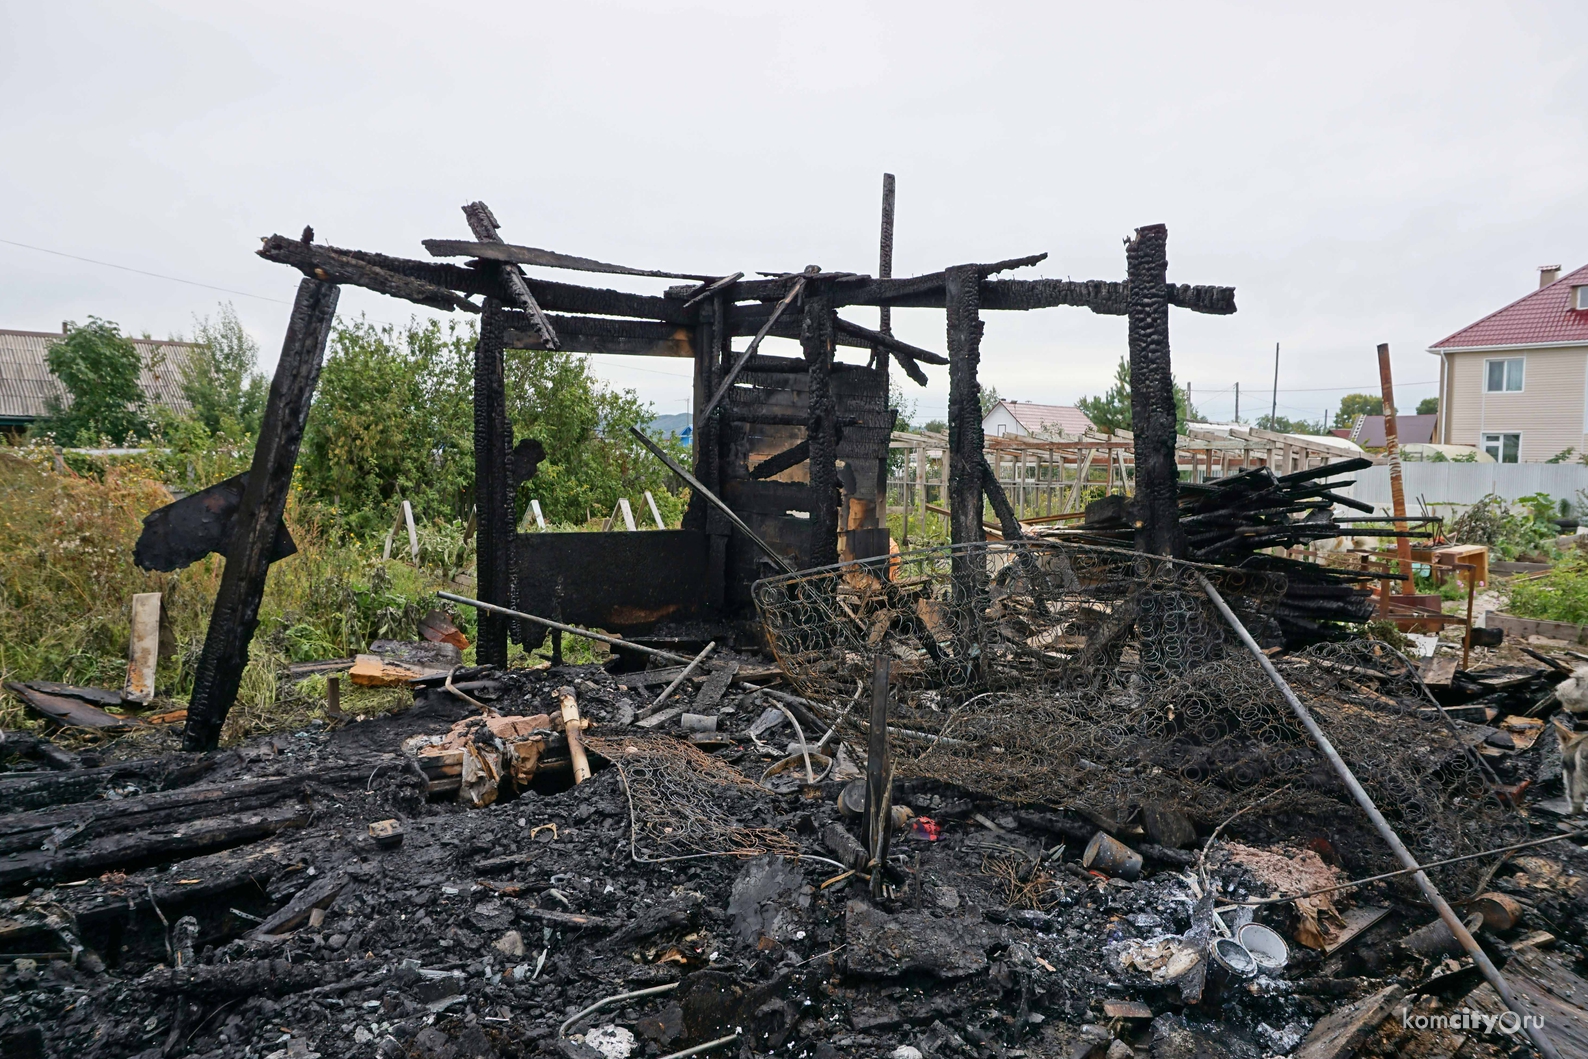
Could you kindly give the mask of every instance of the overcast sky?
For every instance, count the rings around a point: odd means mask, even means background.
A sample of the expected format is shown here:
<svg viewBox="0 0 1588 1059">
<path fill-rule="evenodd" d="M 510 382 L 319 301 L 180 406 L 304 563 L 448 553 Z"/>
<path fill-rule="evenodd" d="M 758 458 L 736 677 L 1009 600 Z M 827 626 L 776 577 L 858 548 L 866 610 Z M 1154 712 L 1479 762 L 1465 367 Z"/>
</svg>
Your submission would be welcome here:
<svg viewBox="0 0 1588 1059">
<path fill-rule="evenodd" d="M 1236 286 L 1234 318 L 1171 312 L 1174 371 L 1211 418 L 1229 418 L 1238 380 L 1244 419 L 1268 410 L 1275 341 L 1282 343 L 1279 414 L 1316 418 L 1349 390 L 1377 390 L 1375 343 L 1391 342 L 1402 408 L 1436 392 L 1431 343 L 1534 288 L 1537 265 L 1588 263 L 1588 139 L 1584 126 L 1588 6 L 1580 3 L 1250 4 L 628 3 L 59 3 L 0 0 L 0 327 L 49 330 L 94 314 L 163 338 L 230 299 L 273 365 L 298 273 L 253 256 L 260 236 L 313 226 L 322 242 L 423 257 L 422 237 L 468 237 L 459 205 L 480 197 L 492 206 L 509 241 L 642 266 L 713 274 L 821 267 L 874 273 L 882 172 L 898 175 L 896 276 L 1047 250 L 1049 259 L 1023 276 L 1122 279 L 1122 238 L 1141 223 L 1168 224 L 1171 280 Z M 981 377 L 1007 397 L 1062 404 L 1106 388 L 1125 345 L 1125 320 L 1061 308 L 989 315 Z M 596 357 L 602 377 L 637 390 L 662 413 L 686 409 L 689 366 L 678 360 Z M 430 311 L 347 288 L 341 312 L 396 323 Z M 899 335 L 941 352 L 942 312 L 896 312 Z M 946 368 L 916 398 L 923 418 L 946 409 Z M 243 292 L 227 293 L 58 256 L 62 253 Z M 851 319 L 874 325 L 875 309 L 850 309 Z"/>
</svg>

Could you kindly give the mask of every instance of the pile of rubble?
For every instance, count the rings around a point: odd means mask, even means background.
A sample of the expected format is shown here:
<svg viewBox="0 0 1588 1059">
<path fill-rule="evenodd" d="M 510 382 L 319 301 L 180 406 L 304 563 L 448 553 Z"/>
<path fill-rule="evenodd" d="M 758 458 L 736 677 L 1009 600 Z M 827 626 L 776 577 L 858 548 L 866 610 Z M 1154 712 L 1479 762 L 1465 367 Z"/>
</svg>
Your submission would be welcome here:
<svg viewBox="0 0 1588 1059">
<path fill-rule="evenodd" d="M 1349 843 L 1351 807 L 1331 817 L 1254 808 L 1230 821 L 1197 819 L 1164 805 L 1123 820 L 1053 804 L 1015 804 L 976 792 L 976 779 L 895 778 L 888 863 L 867 863 L 862 822 L 865 748 L 752 684 L 773 682 L 774 666 L 725 652 L 677 684 L 672 707 L 650 712 L 659 688 L 677 682 L 681 667 L 633 674 L 600 669 L 460 670 L 418 692 L 410 710 L 374 720 L 256 740 L 229 752 L 48 768 L 0 774 L 0 1051 L 9 1056 L 417 1057 L 678 1055 L 1192 1057 L 1507 1054 L 1526 1043 L 1496 1019 L 1505 1010 L 1403 877 L 1336 890 L 1370 860 Z M 1581 1041 L 1588 854 L 1569 839 L 1482 861 L 1482 885 L 1454 899 L 1518 992 L 1545 1016 L 1565 1055 Z M 1527 781 L 1520 802 L 1559 794 L 1558 743 L 1552 736 L 1510 753 L 1504 767 Z M 1523 810 L 1535 837 L 1553 837 L 1556 818 Z"/>
</svg>

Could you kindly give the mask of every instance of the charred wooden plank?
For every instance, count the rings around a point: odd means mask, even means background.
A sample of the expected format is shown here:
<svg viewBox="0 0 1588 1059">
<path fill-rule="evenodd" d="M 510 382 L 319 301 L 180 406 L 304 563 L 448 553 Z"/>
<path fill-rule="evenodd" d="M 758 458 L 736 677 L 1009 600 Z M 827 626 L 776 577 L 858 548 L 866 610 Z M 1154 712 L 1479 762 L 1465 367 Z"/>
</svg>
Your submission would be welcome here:
<svg viewBox="0 0 1588 1059">
<path fill-rule="evenodd" d="M 528 313 L 536 330 L 549 349 L 559 348 L 557 334 L 525 282 L 524 276 L 514 264 L 500 264 L 498 270 L 502 281 L 506 286 L 513 302 Z M 465 205 L 462 209 L 469 225 L 478 240 L 489 243 L 503 243 L 497 229 L 501 226 L 483 200 Z"/>
<path fill-rule="evenodd" d="M 358 258 L 341 254 L 335 250 L 273 234 L 264 240 L 258 256 L 298 268 L 306 277 L 334 284 L 350 284 L 445 311 L 461 310 L 478 313 L 479 308 L 448 289 L 381 268 Z"/>
<path fill-rule="evenodd" d="M 548 314 L 559 338 L 558 349 L 569 352 L 676 357 L 695 357 L 694 329 L 687 326 L 642 320 L 616 319 Z M 506 311 L 507 329 L 504 341 L 505 348 L 538 350 L 550 348 L 532 327 L 526 313 Z"/>
<path fill-rule="evenodd" d="M 169 572 L 185 567 L 212 553 L 224 554 L 228 546 L 233 522 L 247 484 L 248 473 L 244 472 L 150 512 L 142 521 L 143 527 L 134 550 L 134 562 L 140 569 Z M 269 561 L 273 563 L 297 553 L 296 545 L 284 520 L 278 523 Z"/>
<path fill-rule="evenodd" d="M 587 272 L 661 278 L 685 279 L 710 282 L 716 277 L 677 272 L 635 268 L 537 248 L 492 241 L 471 242 L 458 240 L 426 239 L 422 244 L 434 257 L 473 257 L 494 261 Z"/>
<path fill-rule="evenodd" d="M 1183 559 L 1186 549 L 1185 535 L 1179 521 L 1178 491 L 1179 475 L 1176 460 L 1176 400 L 1170 360 L 1166 254 L 1167 228 L 1163 225 L 1150 225 L 1137 229 L 1126 250 L 1129 285 L 1129 339 L 1136 490 L 1133 511 L 1136 550 Z"/>
<path fill-rule="evenodd" d="M 270 391 L 246 487 L 236 513 L 222 577 L 196 676 L 184 733 L 184 750 L 208 750 L 216 748 L 227 713 L 234 702 L 258 618 L 258 609 L 309 410 L 338 301 L 338 286 L 308 277 L 301 282 Z"/>
<path fill-rule="evenodd" d="M 164 790 L 182 787 L 197 781 L 223 761 L 232 759 L 236 756 L 229 753 L 198 756 L 187 755 L 135 760 L 102 767 L 77 769 L 59 773 L 0 776 L 0 814 L 16 814 L 52 806 L 72 804 L 98 798 L 108 790 L 131 783 L 145 790 Z"/>
<path fill-rule="evenodd" d="M 474 432 L 477 512 L 478 516 L 477 577 L 481 600 L 503 607 L 513 608 L 511 541 L 514 529 L 514 499 L 510 493 L 508 457 L 512 445 L 511 427 L 507 419 L 503 354 L 507 318 L 499 303 L 487 299 L 475 351 L 474 370 Z M 508 647 L 508 618 L 484 611 L 479 616 L 479 633 L 476 649 L 480 664 L 506 667 Z"/>
<path fill-rule="evenodd" d="M 808 564 L 816 568 L 838 562 L 838 487 L 836 463 L 837 413 L 832 391 L 831 374 L 835 314 L 828 284 L 807 285 L 802 323 L 801 340 L 804 356 L 809 366 L 810 388 L 806 427 L 809 457 L 811 551 Z"/>
</svg>

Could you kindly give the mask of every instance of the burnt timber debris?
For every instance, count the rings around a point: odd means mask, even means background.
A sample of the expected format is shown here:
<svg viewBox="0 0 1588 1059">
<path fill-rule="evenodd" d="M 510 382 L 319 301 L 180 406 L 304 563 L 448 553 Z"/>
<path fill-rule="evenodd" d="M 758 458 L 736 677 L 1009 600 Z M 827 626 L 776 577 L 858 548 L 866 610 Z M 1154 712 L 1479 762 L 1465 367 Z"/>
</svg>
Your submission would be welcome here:
<svg viewBox="0 0 1588 1059">
<path fill-rule="evenodd" d="M 998 278 L 1045 254 L 893 278 L 894 183 L 886 178 L 878 277 L 839 272 L 689 274 L 621 265 L 510 243 L 484 202 L 463 207 L 471 239 L 426 239 L 427 262 L 270 236 L 259 253 L 305 273 L 251 470 L 146 519 L 139 564 L 167 570 L 217 551 L 227 562 L 181 744 L 186 751 L 120 761 L 7 734 L 0 785 L 0 1043 L 8 1053 L 308 1059 L 333 1053 L 396 1056 L 1063 1056 L 1067 1058 L 1439 1055 L 1580 1054 L 1588 864 L 1578 820 L 1546 815 L 1529 791 L 1554 794 L 1563 770 L 1540 726 L 1571 667 L 1461 670 L 1429 683 L 1395 649 L 1353 636 L 1375 607 L 1365 586 L 1396 575 L 1295 562 L 1272 552 L 1342 535 L 1419 536 L 1419 520 L 1374 529 L 1336 513 L 1351 462 L 1281 474 L 1267 466 L 1186 482 L 1178 467 L 1168 310 L 1233 313 L 1233 289 L 1170 283 L 1165 226 L 1143 226 L 1127 241 L 1124 282 Z M 479 598 L 439 594 L 480 612 L 476 667 L 459 666 L 460 633 L 439 610 L 420 623 L 424 643 L 381 642 L 336 672 L 415 688 L 408 711 L 215 749 L 247 653 L 266 569 L 292 552 L 280 515 L 341 283 L 481 318 L 474 373 Z M 516 347 L 692 358 L 696 392 L 692 467 L 641 435 L 634 440 L 692 488 L 683 528 L 636 533 L 515 533 L 519 488 L 549 454 L 507 422 L 503 356 Z M 1136 495 L 1105 497 L 1064 529 L 1021 524 L 982 437 L 978 378 L 986 313 L 1065 305 L 1128 318 Z M 886 519 L 890 364 L 922 383 L 925 364 L 948 366 L 947 548 L 892 553 Z M 1510 1038 L 1410 1033 L 1401 1019 L 1465 1010 L 1551 1018 Z M 548 631 L 606 643 L 607 666 L 507 669 L 509 640 L 536 648 Z M 521 265 L 687 282 L 648 296 L 540 279 Z M 892 307 L 943 308 L 946 356 L 892 337 Z M 36 681 L 15 692 L 60 723 L 118 703 Z M 762 354 L 765 337 L 798 341 L 798 358 Z M 876 330 L 844 318 L 851 306 L 880 307 Z"/>
</svg>

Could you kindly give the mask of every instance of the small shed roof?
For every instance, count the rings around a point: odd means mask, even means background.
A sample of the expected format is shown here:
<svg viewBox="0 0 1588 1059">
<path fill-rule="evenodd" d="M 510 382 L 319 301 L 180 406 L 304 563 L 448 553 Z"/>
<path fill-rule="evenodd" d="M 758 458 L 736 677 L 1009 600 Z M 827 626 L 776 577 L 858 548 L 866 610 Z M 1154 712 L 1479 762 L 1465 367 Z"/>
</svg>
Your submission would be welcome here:
<svg viewBox="0 0 1588 1059">
<path fill-rule="evenodd" d="M 50 345 L 63 337 L 62 333 L 0 329 L 0 423 L 24 425 L 48 416 L 49 398 L 65 398 L 65 393 L 59 381 L 49 370 L 47 356 Z M 143 362 L 140 384 L 151 403 L 164 406 L 180 414 L 185 414 L 192 409 L 182 391 L 182 373 L 197 346 L 193 343 L 131 338 Z"/>
</svg>

